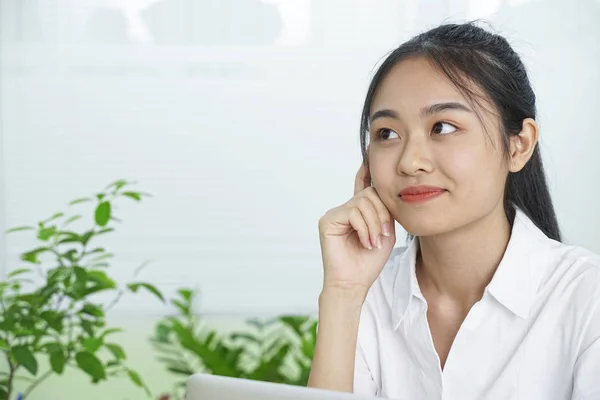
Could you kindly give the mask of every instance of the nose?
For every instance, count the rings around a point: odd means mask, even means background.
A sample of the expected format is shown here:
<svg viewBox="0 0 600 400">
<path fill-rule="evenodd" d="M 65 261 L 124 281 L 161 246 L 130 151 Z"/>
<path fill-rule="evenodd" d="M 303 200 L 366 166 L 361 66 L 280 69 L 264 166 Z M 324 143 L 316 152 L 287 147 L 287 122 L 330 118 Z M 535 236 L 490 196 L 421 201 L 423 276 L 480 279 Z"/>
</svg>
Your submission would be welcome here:
<svg viewBox="0 0 600 400">
<path fill-rule="evenodd" d="M 398 169 L 398 173 L 402 175 L 413 176 L 419 173 L 425 173 L 433 171 L 433 164 L 430 155 L 427 139 L 408 135 L 401 152 L 397 167 Z"/>
</svg>

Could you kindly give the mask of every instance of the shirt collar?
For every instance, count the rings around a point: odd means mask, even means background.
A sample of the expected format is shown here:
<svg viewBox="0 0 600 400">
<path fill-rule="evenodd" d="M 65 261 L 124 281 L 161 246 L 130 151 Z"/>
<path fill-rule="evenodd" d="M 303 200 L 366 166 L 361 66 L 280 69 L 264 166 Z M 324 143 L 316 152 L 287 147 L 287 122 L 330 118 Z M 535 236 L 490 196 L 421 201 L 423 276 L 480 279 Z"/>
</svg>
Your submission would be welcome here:
<svg viewBox="0 0 600 400">
<path fill-rule="evenodd" d="M 505 307 L 519 317 L 525 319 L 527 317 L 541 278 L 540 273 L 542 268 L 535 268 L 536 264 L 544 263 L 548 253 L 547 248 L 548 239 L 545 235 L 526 215 L 522 210 L 517 207 L 510 239 L 504 255 L 490 283 L 486 289 L 493 297 Z M 414 237 L 409 244 L 406 251 L 395 259 L 397 272 L 394 281 L 392 308 L 392 316 L 395 330 L 405 317 L 411 301 L 416 297 L 424 299 L 418 284 L 415 267 L 417 254 L 419 247 L 418 237 Z"/>
<path fill-rule="evenodd" d="M 528 317 L 530 309 L 542 278 L 543 268 L 549 261 L 551 239 L 544 234 L 523 211 L 517 208 L 511 236 L 507 248 L 495 274 L 487 288 L 490 294 L 504 306 L 518 316 L 524 319 Z"/>
<path fill-rule="evenodd" d="M 415 297 L 422 297 L 416 276 L 416 259 L 419 248 L 419 242 L 418 237 L 414 237 L 409 243 L 407 249 L 399 256 L 395 259 L 396 267 L 396 275 L 394 279 L 394 283 L 392 305 L 392 320 L 394 329 L 397 329 L 407 313 L 411 301 Z"/>
</svg>

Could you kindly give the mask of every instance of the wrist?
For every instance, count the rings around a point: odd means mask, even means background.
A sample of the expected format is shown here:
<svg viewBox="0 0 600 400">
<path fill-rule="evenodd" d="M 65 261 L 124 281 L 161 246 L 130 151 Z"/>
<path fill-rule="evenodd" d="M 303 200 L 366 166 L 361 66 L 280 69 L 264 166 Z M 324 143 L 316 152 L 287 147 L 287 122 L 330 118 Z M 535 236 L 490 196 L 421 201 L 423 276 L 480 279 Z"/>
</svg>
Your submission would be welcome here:
<svg viewBox="0 0 600 400">
<path fill-rule="evenodd" d="M 340 306 L 361 307 L 365 300 L 368 292 L 366 288 L 358 287 L 325 286 L 324 286 L 319 297 L 319 302 L 321 306 L 323 303 L 334 304 Z"/>
</svg>

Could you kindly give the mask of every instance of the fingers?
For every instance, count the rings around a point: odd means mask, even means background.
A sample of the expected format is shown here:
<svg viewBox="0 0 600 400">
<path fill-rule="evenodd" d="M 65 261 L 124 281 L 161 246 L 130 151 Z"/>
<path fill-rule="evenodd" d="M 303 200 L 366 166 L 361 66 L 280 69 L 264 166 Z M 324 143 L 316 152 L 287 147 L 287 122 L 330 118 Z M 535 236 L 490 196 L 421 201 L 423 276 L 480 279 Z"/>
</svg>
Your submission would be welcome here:
<svg viewBox="0 0 600 400">
<path fill-rule="evenodd" d="M 320 221 L 320 229 L 326 235 L 346 235 L 352 230 L 356 231 L 359 240 L 363 247 L 369 249 L 384 247 L 384 237 L 388 237 L 392 246 L 395 242 L 395 228 L 394 221 L 385 205 L 382 201 L 374 188 L 370 186 L 371 178 L 369 169 L 363 162 L 356 175 L 355 180 L 354 197 L 343 205 L 329 211 Z"/>
<path fill-rule="evenodd" d="M 370 241 L 370 245 L 373 247 L 381 248 L 382 245 L 380 237 L 382 234 L 382 228 L 377 211 L 373 203 L 369 198 L 365 197 L 360 197 L 357 199 L 358 207 L 365 221 L 368 228 L 368 234 Z"/>
<path fill-rule="evenodd" d="M 349 212 L 349 221 L 352 227 L 357 233 L 360 241 L 363 246 L 368 249 L 374 248 L 370 241 L 369 230 L 368 226 L 359 208 L 352 208 Z"/>
<path fill-rule="evenodd" d="M 370 186 L 371 178 L 369 168 L 364 164 L 366 163 L 362 163 L 355 177 L 354 196 L 360 192 Z"/>
<path fill-rule="evenodd" d="M 391 221 L 391 216 L 379 198 L 375 194 L 375 198 L 365 195 L 354 198 L 350 203 L 350 214 L 349 221 L 358 234 L 360 240 L 364 247 L 369 249 L 383 247 L 383 236 L 389 237 L 395 241 L 395 237 L 393 233 L 394 227 Z M 366 190 L 365 193 L 372 191 Z"/>
<path fill-rule="evenodd" d="M 391 237 L 395 239 L 395 228 L 394 221 L 389 211 L 376 192 L 374 188 L 370 188 L 369 190 L 365 190 L 361 195 L 367 198 L 371 201 L 375 209 L 381 225 L 382 234 L 387 237 Z"/>
</svg>

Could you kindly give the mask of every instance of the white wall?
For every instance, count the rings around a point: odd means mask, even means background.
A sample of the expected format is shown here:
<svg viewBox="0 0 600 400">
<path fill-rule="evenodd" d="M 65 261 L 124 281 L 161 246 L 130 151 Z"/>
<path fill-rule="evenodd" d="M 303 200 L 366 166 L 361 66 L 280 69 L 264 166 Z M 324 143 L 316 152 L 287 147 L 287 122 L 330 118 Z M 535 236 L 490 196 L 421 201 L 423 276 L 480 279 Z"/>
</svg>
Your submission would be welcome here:
<svg viewBox="0 0 600 400">
<path fill-rule="evenodd" d="M 0 74 L 0 130 L 3 158 L 2 224 L 7 227 L 34 222 L 62 208 L 72 198 L 92 193 L 118 177 L 135 180 L 154 197 L 140 205 L 124 204 L 119 213 L 125 221 L 108 245 L 117 255 L 114 274 L 126 280 L 141 261 L 154 260 L 143 276 L 168 292 L 183 285 L 201 287 L 203 310 L 210 313 L 259 314 L 314 311 L 322 278 L 316 220 L 329 208 L 338 205 L 351 195 L 354 174 L 360 160 L 358 136 L 359 113 L 370 75 L 385 53 L 410 35 L 442 21 L 481 17 L 491 19 L 525 57 L 539 98 L 542 145 L 559 217 L 567 240 L 600 252 L 600 209 L 598 205 L 600 162 L 595 155 L 600 144 L 595 113 L 599 108 L 600 64 L 600 3 L 586 0 L 570 3 L 554 0 L 499 2 L 454 1 L 334 0 L 204 1 L 184 0 L 140 1 L 93 0 L 0 0 Z M 17 267 L 18 253 L 33 243 L 16 235 L 6 241 L 6 254 L 2 254 L 5 271 Z M 164 311 L 148 297 L 121 303 L 119 312 L 158 315 Z"/>
</svg>

